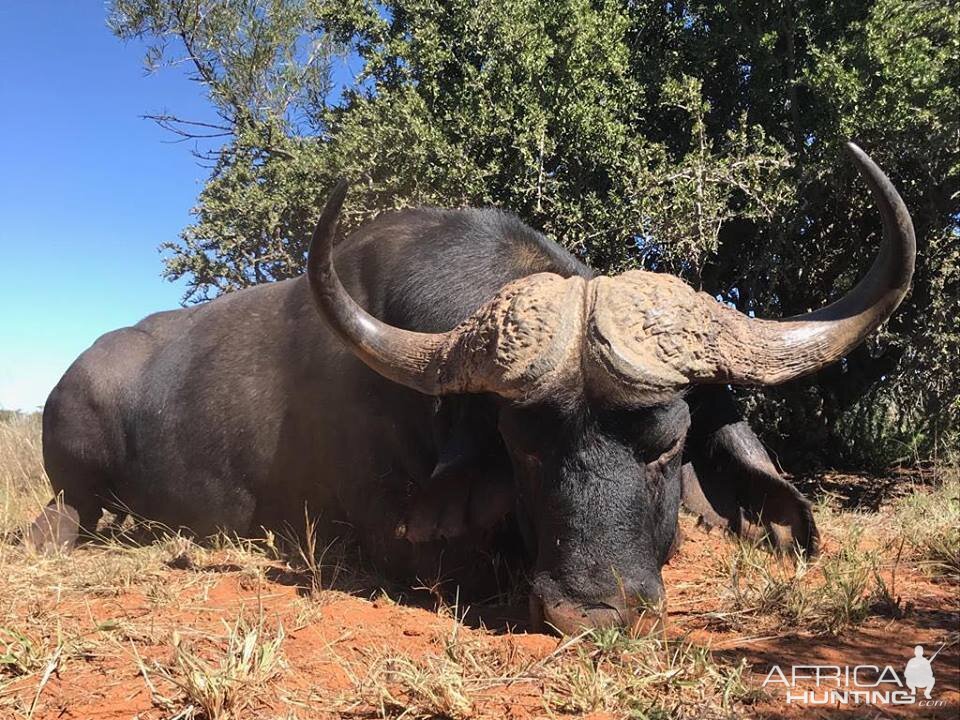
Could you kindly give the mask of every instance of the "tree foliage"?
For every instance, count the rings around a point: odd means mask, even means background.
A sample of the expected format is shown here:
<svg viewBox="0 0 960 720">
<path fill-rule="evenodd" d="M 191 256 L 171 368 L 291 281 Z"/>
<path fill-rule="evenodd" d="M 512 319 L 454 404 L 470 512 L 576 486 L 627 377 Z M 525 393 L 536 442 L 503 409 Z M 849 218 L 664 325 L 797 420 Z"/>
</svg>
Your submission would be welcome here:
<svg viewBox="0 0 960 720">
<path fill-rule="evenodd" d="M 913 212 L 920 248 L 914 291 L 888 326 L 838 366 L 775 391 L 744 396 L 772 445 L 788 455 L 831 464 L 925 458 L 957 446 L 960 417 L 957 315 L 960 254 L 960 9 L 934 0 L 711 0 L 676 2 L 429 0 L 113 0 L 109 22 L 118 36 L 145 40 L 150 67 L 187 61 L 207 88 L 228 140 L 212 152 L 215 166 L 196 207 L 196 220 L 167 250 L 167 274 L 188 279 L 190 300 L 300 273 L 311 223 L 327 190 L 339 175 L 355 181 L 344 218 L 350 228 L 384 209 L 424 204 L 505 207 L 603 271 L 639 266 L 674 272 L 747 311 L 780 317 L 822 305 L 849 289 L 870 263 L 877 247 L 880 223 L 866 190 L 841 152 L 842 141 L 856 139 L 889 172 Z M 203 129 L 164 115 L 160 121 L 180 133 L 202 135 Z M 355 69 L 341 93 L 330 80 L 336 69 Z"/>
</svg>

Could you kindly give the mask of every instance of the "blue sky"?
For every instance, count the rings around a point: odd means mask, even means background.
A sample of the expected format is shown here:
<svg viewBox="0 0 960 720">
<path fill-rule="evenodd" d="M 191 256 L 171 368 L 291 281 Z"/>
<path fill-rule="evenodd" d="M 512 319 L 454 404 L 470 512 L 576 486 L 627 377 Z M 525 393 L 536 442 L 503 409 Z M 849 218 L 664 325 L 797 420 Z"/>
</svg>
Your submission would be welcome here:
<svg viewBox="0 0 960 720">
<path fill-rule="evenodd" d="M 146 77 L 142 68 L 143 46 L 119 42 L 105 26 L 106 11 L 102 2 L 33 0 L 0 4 L 0 201 L 0 256 L 3 270 L 0 282 L 0 409 L 36 409 L 69 365 L 100 333 L 135 322 L 152 311 L 177 307 L 185 288 L 163 279 L 159 243 L 173 239 L 190 220 L 189 211 L 208 173 L 192 158 L 190 144 L 172 144 L 171 136 L 140 115 L 166 110 L 201 120 L 211 116 L 201 88 L 174 69 Z"/>
</svg>

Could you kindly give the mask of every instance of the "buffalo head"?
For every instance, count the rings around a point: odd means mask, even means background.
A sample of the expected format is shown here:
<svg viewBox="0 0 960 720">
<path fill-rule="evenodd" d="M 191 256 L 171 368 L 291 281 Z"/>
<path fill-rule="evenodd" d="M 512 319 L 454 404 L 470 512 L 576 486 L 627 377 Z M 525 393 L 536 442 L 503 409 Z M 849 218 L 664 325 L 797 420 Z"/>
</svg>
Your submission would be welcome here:
<svg viewBox="0 0 960 720">
<path fill-rule="evenodd" d="M 663 599 L 661 572 L 675 537 L 685 472 L 684 443 L 692 421 L 687 392 L 705 384 L 773 385 L 811 373 L 847 354 L 894 311 L 908 290 L 914 266 L 915 242 L 911 219 L 896 189 L 867 155 L 851 143 L 848 151 L 871 189 L 883 218 L 884 244 L 870 271 L 849 294 L 821 310 L 783 320 L 751 319 L 670 276 L 641 271 L 591 278 L 539 273 L 509 283 L 457 327 L 445 333 L 421 333 L 393 327 L 370 315 L 349 296 L 334 270 L 331 247 L 347 184 L 340 182 L 331 194 L 315 232 L 308 262 L 308 275 L 318 310 L 356 356 L 383 377 L 429 395 L 485 394 L 495 399 L 499 433 L 510 459 L 521 521 L 537 547 L 531 594 L 532 613 L 563 631 L 633 622 L 640 608 Z M 768 471 L 758 465 L 757 478 Z"/>
</svg>

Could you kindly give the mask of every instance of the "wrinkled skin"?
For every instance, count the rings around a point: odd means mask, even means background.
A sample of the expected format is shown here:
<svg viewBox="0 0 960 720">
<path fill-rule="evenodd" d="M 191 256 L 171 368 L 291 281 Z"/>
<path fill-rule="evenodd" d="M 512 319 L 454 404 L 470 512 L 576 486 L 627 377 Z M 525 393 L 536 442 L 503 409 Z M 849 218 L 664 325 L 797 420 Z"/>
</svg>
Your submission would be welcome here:
<svg viewBox="0 0 960 720">
<path fill-rule="evenodd" d="M 305 277 L 237 292 L 200 306 L 151 316 L 135 326 L 106 335 L 76 361 L 51 395 L 44 411 L 44 455 L 48 474 L 81 528 L 91 532 L 104 508 L 123 510 L 204 536 L 220 529 L 249 536 L 262 528 L 302 530 L 305 506 L 329 539 L 353 530 L 370 560 L 402 579 L 448 577 L 481 598 L 490 592 L 490 553 L 527 554 L 533 617 L 567 633 L 589 626 L 631 623 L 646 604 L 660 602 L 664 595 L 660 570 L 675 543 L 684 465 L 697 468 L 710 498 L 696 508 L 740 531 L 733 518 L 757 513 L 769 485 L 789 487 L 773 473 L 743 472 L 735 453 L 719 469 L 707 466 L 716 453 L 730 455 L 731 440 L 744 437 L 739 417 L 725 413 L 706 430 L 698 429 L 700 390 L 657 407 L 609 407 L 597 398 L 551 397 L 529 406 L 489 394 L 428 397 L 383 378 L 354 357 L 316 314 Z M 437 333 L 455 326 L 510 281 L 537 272 L 592 278 L 592 270 L 512 217 L 495 211 L 416 210 L 385 214 L 337 246 L 336 268 L 351 295 L 371 313 L 399 327 Z M 804 518 L 798 531 L 808 539 L 814 535 L 805 500 L 787 491 L 776 498 L 780 515 Z M 747 427 L 746 446 L 767 457 Z"/>
</svg>

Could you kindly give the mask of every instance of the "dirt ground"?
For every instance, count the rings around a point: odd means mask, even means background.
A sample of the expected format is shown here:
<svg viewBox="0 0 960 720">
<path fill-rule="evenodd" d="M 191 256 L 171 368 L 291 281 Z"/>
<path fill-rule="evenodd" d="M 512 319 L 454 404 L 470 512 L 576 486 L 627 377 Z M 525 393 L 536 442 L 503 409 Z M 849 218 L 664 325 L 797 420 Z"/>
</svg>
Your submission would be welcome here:
<svg viewBox="0 0 960 720">
<path fill-rule="evenodd" d="M 936 708 L 920 709 L 913 705 L 884 706 L 882 710 L 857 707 L 845 710 L 835 705 L 822 707 L 785 702 L 785 687 L 773 682 L 766 687 L 767 696 L 752 709 L 751 716 L 766 718 L 820 718 L 849 717 L 878 719 L 895 717 L 956 718 L 960 715 L 960 651 L 957 641 L 960 619 L 960 594 L 956 585 L 932 582 L 929 577 L 908 568 L 900 568 L 897 573 L 895 593 L 904 605 L 903 617 L 871 616 L 857 627 L 848 629 L 837 636 L 822 636 L 785 627 L 758 634 L 719 629 L 713 615 L 716 601 L 704 592 L 702 576 L 696 569 L 708 563 L 711 555 L 724 552 L 716 535 L 705 537 L 697 530 L 694 541 L 685 543 L 680 561 L 665 569 L 664 578 L 672 593 L 670 625 L 674 632 L 689 633 L 691 640 L 731 659 L 747 661 L 754 681 L 762 685 L 774 665 L 779 666 L 788 677 L 791 666 L 810 665 L 852 667 L 859 665 L 890 666 L 902 676 L 904 666 L 918 644 L 928 648 L 927 656 L 943 643 L 947 644 L 934 662 L 937 684 L 934 698 L 944 703 Z M 812 682 L 799 682 L 799 687 L 813 688 Z"/>
<path fill-rule="evenodd" d="M 524 585 L 517 581 L 497 602 L 470 606 L 432 590 L 387 586 L 342 559 L 335 549 L 309 546 L 282 553 L 272 539 L 217 538 L 202 546 L 174 534 L 147 543 L 109 537 L 67 553 L 38 554 L 15 540 L 51 495 L 40 461 L 39 419 L 25 418 L 0 429 L 0 720 L 305 720 L 315 718 L 475 718 L 503 720 L 556 717 L 724 720 L 739 718 L 957 718 L 960 714 L 960 472 L 952 466 L 882 478 L 829 474 L 794 480 L 812 500 L 823 541 L 821 556 L 810 561 L 771 554 L 762 546 L 702 528 L 692 516 L 680 516 L 685 542 L 664 571 L 669 606 L 663 627 L 641 631 L 597 631 L 566 639 L 527 631 Z M 922 645 L 935 677 L 930 701 L 899 686 L 916 645 Z M 816 703 L 841 673 L 854 673 L 838 690 L 874 689 L 873 704 Z"/>
<path fill-rule="evenodd" d="M 294 572 L 281 560 L 238 561 L 237 549 L 200 551 L 186 544 L 146 558 L 120 582 L 106 571 L 102 588 L 93 582 L 79 588 L 58 579 L 72 564 L 92 563 L 97 554 L 118 553 L 115 548 L 87 547 L 61 559 L 42 576 L 47 585 L 6 601 L 5 623 L 18 615 L 31 627 L 47 627 L 49 657 L 37 652 L 40 661 L 0 686 L 0 716 L 48 719 L 104 720 L 206 717 L 195 701 L 198 691 L 184 680 L 196 666 L 175 660 L 182 647 L 207 664 L 196 676 L 211 675 L 240 618 L 253 618 L 260 631 L 259 642 L 282 631 L 282 658 L 273 670 L 244 690 L 244 703 L 230 709 L 226 690 L 224 717 L 303 718 L 395 716 L 504 718 L 508 719 L 564 715 L 566 704 L 549 701 L 552 679 L 543 669 L 559 655 L 572 652 L 570 640 L 525 631 L 523 608 L 502 606 L 467 609 L 421 607 L 399 604 L 383 594 L 370 599 L 330 590 L 312 591 L 308 572 Z M 832 637 L 771 623 L 733 620 L 713 568 L 731 553 L 731 542 L 716 531 L 706 532 L 684 517 L 686 542 L 663 573 L 670 601 L 664 648 L 685 642 L 708 650 L 722 662 L 745 663 L 744 683 L 756 692 L 730 706 L 727 717 L 786 718 L 957 717 L 960 706 L 957 584 L 933 578 L 902 563 L 892 580 L 902 617 L 876 614 Z M 788 672 L 791 665 L 890 665 L 899 673 L 918 643 L 931 651 L 947 643 L 934 662 L 936 707 L 897 706 L 840 708 L 785 703 L 783 685 L 761 687 L 774 664 Z M 484 664 L 469 681 L 465 704 L 441 688 L 434 701 L 412 681 L 398 682 L 398 657 L 429 670 L 431 658 L 450 656 L 452 647 L 463 649 L 457 667 Z M 680 693 L 677 702 L 694 703 L 696 697 Z M 696 717 L 696 709 L 687 707 L 677 714 Z M 602 710 L 591 717 L 616 717 Z"/>
</svg>

